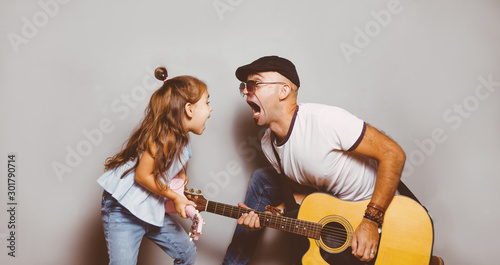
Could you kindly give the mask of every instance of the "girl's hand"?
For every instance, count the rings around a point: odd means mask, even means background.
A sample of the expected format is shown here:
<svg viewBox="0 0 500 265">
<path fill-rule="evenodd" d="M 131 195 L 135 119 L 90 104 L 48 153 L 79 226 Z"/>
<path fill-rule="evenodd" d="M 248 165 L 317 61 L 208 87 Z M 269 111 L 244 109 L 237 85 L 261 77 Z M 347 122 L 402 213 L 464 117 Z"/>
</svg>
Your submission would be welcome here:
<svg viewBox="0 0 500 265">
<path fill-rule="evenodd" d="M 179 215 L 180 216 L 185 219 L 188 218 L 188 217 L 185 210 L 186 206 L 191 205 L 196 208 L 196 204 L 192 201 L 191 201 L 186 198 L 182 196 L 177 196 L 173 201 L 175 208 L 176 211 Z"/>
</svg>

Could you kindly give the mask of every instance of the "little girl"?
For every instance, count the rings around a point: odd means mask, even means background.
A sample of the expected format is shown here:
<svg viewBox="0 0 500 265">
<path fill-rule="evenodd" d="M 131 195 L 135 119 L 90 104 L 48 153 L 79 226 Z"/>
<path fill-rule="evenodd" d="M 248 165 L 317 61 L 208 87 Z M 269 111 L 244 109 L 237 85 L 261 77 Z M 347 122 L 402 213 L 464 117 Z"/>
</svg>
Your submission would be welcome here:
<svg viewBox="0 0 500 265">
<path fill-rule="evenodd" d="M 143 120 L 127 142 L 125 148 L 114 156 L 107 159 L 105 165 L 106 172 L 98 179 L 98 183 L 104 188 L 101 215 L 111 264 L 136 264 L 140 245 L 143 237 L 149 238 L 175 260 L 174 264 L 194 264 L 197 249 L 185 231 L 173 217 L 165 213 L 165 204 L 167 199 L 173 202 L 177 213 L 183 218 L 187 218 L 185 210 L 186 205 L 196 205 L 168 187 L 174 176 L 187 183 L 186 166 L 191 154 L 188 132 L 200 135 L 204 132 L 206 120 L 210 117 L 211 108 L 208 101 L 209 96 L 206 84 L 193 76 L 180 76 L 169 79 L 166 68 L 160 67 L 155 70 L 155 77 L 165 83 L 152 95 Z"/>
</svg>

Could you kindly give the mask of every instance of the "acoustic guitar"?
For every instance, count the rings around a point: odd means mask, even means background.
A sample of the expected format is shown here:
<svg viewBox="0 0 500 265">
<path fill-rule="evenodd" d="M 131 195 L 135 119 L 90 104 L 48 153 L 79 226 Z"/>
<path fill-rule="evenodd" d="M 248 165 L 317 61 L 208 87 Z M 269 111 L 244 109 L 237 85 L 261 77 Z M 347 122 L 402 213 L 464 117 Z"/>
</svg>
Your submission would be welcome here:
<svg viewBox="0 0 500 265">
<path fill-rule="evenodd" d="M 342 201 L 329 194 L 319 192 L 310 194 L 303 200 L 299 210 L 297 219 L 257 211 L 250 209 L 206 200 L 199 190 L 195 193 L 193 189 L 185 192 L 187 198 L 195 202 L 199 211 L 205 211 L 224 216 L 237 219 L 243 214 L 252 211 L 258 214 L 261 226 L 268 227 L 307 237 L 309 241 L 309 248 L 302 258 L 302 264 L 308 265 L 327 264 L 343 265 L 352 264 L 367 264 L 361 261 L 351 254 L 351 244 L 353 233 L 362 220 L 364 211 L 369 201 L 350 202 Z M 368 264 L 381 265 L 428 265 L 432 254 L 433 236 L 433 227 L 432 222 L 427 212 L 420 204 L 405 196 L 395 196 L 385 213 L 384 223 L 381 229 L 380 240 L 376 258 Z"/>
</svg>

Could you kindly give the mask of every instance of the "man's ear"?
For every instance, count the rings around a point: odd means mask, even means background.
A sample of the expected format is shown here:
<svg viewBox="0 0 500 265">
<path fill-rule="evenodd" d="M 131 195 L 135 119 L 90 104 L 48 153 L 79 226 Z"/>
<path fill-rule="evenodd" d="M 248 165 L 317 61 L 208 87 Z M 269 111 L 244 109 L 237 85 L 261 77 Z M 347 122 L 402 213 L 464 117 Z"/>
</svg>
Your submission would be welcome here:
<svg viewBox="0 0 500 265">
<path fill-rule="evenodd" d="M 188 103 L 185 104 L 185 109 L 186 115 L 189 117 L 187 118 L 192 118 L 193 116 L 193 104 L 192 104 L 188 102 Z"/>
<path fill-rule="evenodd" d="M 280 101 L 284 100 L 289 96 L 291 91 L 291 87 L 287 84 L 286 84 L 284 85 L 283 85 L 281 89 L 279 91 L 279 97 Z"/>
</svg>

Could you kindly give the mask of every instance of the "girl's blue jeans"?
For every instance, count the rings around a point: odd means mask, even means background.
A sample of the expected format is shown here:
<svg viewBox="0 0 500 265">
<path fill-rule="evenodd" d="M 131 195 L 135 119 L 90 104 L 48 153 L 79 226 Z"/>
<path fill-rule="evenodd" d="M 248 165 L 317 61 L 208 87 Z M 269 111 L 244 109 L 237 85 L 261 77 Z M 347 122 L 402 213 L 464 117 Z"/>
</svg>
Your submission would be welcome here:
<svg viewBox="0 0 500 265">
<path fill-rule="evenodd" d="M 101 214 L 105 236 L 107 243 L 110 265 L 128 265 L 136 264 L 140 245 L 143 237 L 147 237 L 165 251 L 168 255 L 174 259 L 174 264 L 194 264 L 196 256 L 196 248 L 193 242 L 189 240 L 189 237 L 186 232 L 174 218 L 168 214 L 165 215 L 164 223 L 162 227 L 153 226 L 139 219 L 133 215 L 107 192 L 103 191 Z"/>
</svg>

